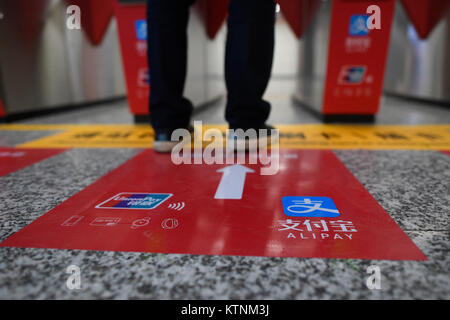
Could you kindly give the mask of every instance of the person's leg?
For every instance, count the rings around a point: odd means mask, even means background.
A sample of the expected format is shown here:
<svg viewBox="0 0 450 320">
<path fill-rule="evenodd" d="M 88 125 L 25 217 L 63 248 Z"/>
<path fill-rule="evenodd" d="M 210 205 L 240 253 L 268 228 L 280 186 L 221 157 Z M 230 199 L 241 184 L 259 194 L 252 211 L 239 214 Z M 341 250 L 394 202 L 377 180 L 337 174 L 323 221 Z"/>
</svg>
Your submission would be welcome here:
<svg viewBox="0 0 450 320">
<path fill-rule="evenodd" d="M 227 41 L 226 45 L 225 76 L 228 94 L 228 98 L 225 117 L 232 129 L 239 128 L 262 128 L 270 113 L 270 104 L 262 99 L 270 77 L 273 59 L 274 43 L 275 5 L 274 0 L 230 0 Z"/>
<path fill-rule="evenodd" d="M 150 115 L 151 123 L 155 131 L 169 132 L 177 128 L 184 128 L 188 127 L 193 107 L 191 102 L 183 97 L 186 74 L 187 54 L 187 37 L 186 30 L 189 17 L 189 7 L 196 0 L 147 0 L 148 50 L 148 56 L 150 79 Z"/>
</svg>

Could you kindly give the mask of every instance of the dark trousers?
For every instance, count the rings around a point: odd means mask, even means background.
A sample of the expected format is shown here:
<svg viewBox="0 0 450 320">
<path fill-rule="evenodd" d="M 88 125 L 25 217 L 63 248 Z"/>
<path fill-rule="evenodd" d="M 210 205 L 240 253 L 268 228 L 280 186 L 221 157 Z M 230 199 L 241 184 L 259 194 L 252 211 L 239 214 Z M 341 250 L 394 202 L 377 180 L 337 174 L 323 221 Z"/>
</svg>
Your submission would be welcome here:
<svg viewBox="0 0 450 320">
<path fill-rule="evenodd" d="M 257 128 L 263 126 L 270 113 L 270 104 L 262 99 L 269 80 L 272 66 L 274 42 L 275 6 L 274 0 L 230 0 L 226 46 L 225 69 L 225 78 L 227 90 L 227 101 L 225 117 L 231 128 Z M 148 40 L 148 52 L 151 90 L 150 99 L 150 113 L 151 123 L 155 130 L 170 130 L 188 126 L 193 108 L 191 102 L 183 96 L 187 65 L 187 37 L 186 30 L 189 17 L 189 8 L 196 0 L 147 0 Z"/>
</svg>

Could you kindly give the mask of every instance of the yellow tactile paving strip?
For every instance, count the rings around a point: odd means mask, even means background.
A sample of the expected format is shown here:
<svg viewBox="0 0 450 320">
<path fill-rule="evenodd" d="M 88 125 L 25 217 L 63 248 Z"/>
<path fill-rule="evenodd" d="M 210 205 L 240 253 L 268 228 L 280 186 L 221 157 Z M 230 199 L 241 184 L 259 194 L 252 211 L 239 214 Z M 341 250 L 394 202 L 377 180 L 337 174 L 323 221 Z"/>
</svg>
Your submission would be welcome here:
<svg viewBox="0 0 450 320">
<path fill-rule="evenodd" d="M 368 149 L 372 150 L 381 149 L 438 150 L 450 150 L 450 125 L 337 125 L 307 124 L 305 125 L 280 125 L 276 126 L 280 131 L 280 148 L 303 149 Z M 153 139 L 153 130 L 147 125 L 123 125 L 119 124 L 103 125 L 83 125 L 59 124 L 41 125 L 11 124 L 9 125 L 0 125 L 0 130 L 50 131 L 56 130 L 61 132 L 23 144 L 17 147 L 36 148 L 146 148 L 151 147 Z M 225 132 L 227 125 L 210 125 L 203 125 L 203 131 L 213 128 L 217 128 Z"/>
</svg>

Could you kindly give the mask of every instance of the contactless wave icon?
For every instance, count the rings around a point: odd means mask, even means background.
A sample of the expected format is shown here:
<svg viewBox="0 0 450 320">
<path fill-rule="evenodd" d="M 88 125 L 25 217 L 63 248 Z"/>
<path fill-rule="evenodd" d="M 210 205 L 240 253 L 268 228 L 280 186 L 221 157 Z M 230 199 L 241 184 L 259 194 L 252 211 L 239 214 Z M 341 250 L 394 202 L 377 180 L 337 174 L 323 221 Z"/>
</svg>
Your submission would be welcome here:
<svg viewBox="0 0 450 320">
<path fill-rule="evenodd" d="M 185 207 L 185 203 L 183 202 L 179 202 L 177 203 L 173 203 L 168 205 L 168 208 L 171 209 L 175 210 L 180 211 Z"/>
</svg>

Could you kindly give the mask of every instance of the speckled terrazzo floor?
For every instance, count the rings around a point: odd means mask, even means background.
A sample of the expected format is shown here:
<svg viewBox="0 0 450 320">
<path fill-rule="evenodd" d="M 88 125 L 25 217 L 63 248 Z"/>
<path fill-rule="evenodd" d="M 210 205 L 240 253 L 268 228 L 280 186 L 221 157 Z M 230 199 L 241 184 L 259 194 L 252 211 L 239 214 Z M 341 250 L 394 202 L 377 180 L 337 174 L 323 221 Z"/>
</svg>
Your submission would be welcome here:
<svg viewBox="0 0 450 320">
<path fill-rule="evenodd" d="M 429 261 L 385 261 L 209 256 L 151 254 L 116 252 L 6 248 L 0 248 L 0 299 L 234 299 L 450 299 L 450 156 L 436 151 L 348 151 L 340 150 L 334 152 L 415 243 L 428 257 Z M 134 149 L 73 149 L 6 176 L 0 178 L 0 242 L 9 236 L 129 159 L 140 150 Z M 35 139 L 51 132 L 24 131 L 12 132 L 0 131 L 0 141 L 6 141 L 3 146 L 11 146 Z M 366 286 L 366 268 L 371 265 L 379 265 L 382 275 L 382 290 L 369 290 Z M 67 277 L 66 268 L 73 264 L 81 267 L 82 290 L 69 290 L 66 286 Z M 450 115 L 441 109 L 434 120 L 426 110 L 426 123 L 443 123 L 443 114 Z M 41 123 L 56 123 L 61 121 L 47 118 Z M 125 113 L 117 106 L 117 114 Z"/>
</svg>

